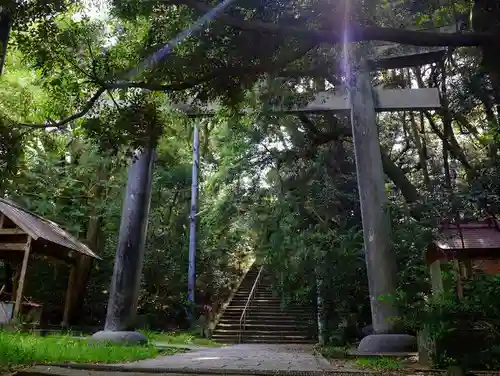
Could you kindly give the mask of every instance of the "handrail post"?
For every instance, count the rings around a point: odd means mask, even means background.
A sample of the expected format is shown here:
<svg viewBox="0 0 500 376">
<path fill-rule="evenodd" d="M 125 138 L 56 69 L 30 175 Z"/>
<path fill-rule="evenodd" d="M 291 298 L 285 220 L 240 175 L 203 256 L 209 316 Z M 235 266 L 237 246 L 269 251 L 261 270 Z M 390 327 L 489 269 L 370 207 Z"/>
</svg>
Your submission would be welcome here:
<svg viewBox="0 0 500 376">
<path fill-rule="evenodd" d="M 241 343 L 242 339 L 242 335 L 246 325 L 246 316 L 248 308 L 253 298 L 254 298 L 256 289 L 260 281 L 261 275 L 262 275 L 262 271 L 264 266 L 262 265 L 259 270 L 258 274 L 255 280 L 251 290 L 248 297 L 242 313 L 240 317 L 239 326 L 239 343 Z"/>
</svg>

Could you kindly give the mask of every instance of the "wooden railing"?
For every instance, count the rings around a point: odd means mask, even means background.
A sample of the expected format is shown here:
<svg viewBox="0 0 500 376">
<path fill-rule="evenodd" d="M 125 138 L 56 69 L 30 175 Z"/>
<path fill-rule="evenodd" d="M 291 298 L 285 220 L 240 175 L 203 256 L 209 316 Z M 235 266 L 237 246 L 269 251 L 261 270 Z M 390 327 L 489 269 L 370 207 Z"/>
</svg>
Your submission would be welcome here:
<svg viewBox="0 0 500 376">
<path fill-rule="evenodd" d="M 249 309 L 252 300 L 253 300 L 257 288 L 261 278 L 262 272 L 264 266 L 261 266 L 258 273 L 254 283 L 248 297 L 239 321 L 239 343 L 241 343 L 244 330 L 245 330 L 247 313 Z"/>
</svg>

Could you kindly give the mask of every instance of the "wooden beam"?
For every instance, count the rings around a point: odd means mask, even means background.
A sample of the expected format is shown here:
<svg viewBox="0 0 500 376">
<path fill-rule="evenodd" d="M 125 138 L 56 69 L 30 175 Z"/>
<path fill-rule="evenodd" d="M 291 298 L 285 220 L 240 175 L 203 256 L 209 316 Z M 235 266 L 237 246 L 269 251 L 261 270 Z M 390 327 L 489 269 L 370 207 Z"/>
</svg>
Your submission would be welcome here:
<svg viewBox="0 0 500 376">
<path fill-rule="evenodd" d="M 19 314 L 22 301 L 25 280 L 28 263 L 29 258 L 31 249 L 31 237 L 29 237 L 25 245 L 25 251 L 20 274 L 18 287 L 17 288 L 15 304 L 14 308 L 13 317 L 16 318 Z"/>
<path fill-rule="evenodd" d="M 3 228 L 4 224 L 5 217 L 3 213 L 0 213 L 0 228 Z"/>
<path fill-rule="evenodd" d="M 26 243 L 0 243 L 0 250 L 19 251 L 24 251 L 26 246 Z M 31 239 L 31 237 L 28 238 Z"/>
<path fill-rule="evenodd" d="M 382 58 L 396 58 L 413 55 L 418 59 L 418 56 L 431 52 L 446 51 L 447 47 L 438 46 L 428 47 L 422 46 L 404 45 L 397 43 L 378 43 L 378 45 L 374 47 L 372 56 L 366 58 L 370 60 L 376 60 Z M 463 27 L 462 23 L 458 22 L 453 24 L 425 29 L 428 32 L 447 33 L 451 34 L 460 32 Z M 410 28 L 407 29 L 418 31 L 418 30 L 425 31 L 420 28 Z"/>
<path fill-rule="evenodd" d="M 436 88 L 412 89 L 385 89 L 375 88 L 375 109 L 377 112 L 400 111 L 419 111 L 433 109 L 439 109 L 441 106 L 438 89 Z M 313 100 L 303 107 L 292 107 L 288 108 L 277 106 L 272 107 L 268 112 L 276 114 L 311 113 L 332 112 L 350 112 L 350 105 L 347 93 L 337 94 L 329 92 L 322 92 L 317 94 Z M 180 104 L 174 105 L 174 108 L 184 111 L 188 117 L 205 117 L 212 116 L 220 109 L 220 105 L 215 102 L 210 102 L 198 109 L 188 106 Z M 242 112 L 250 112 L 250 109 L 243 109 Z"/>
<path fill-rule="evenodd" d="M 20 228 L 1 228 L 1 225 L 0 228 L 0 235 L 13 235 L 22 234 L 26 234 L 26 232 Z"/>
<path fill-rule="evenodd" d="M 34 259 L 42 261 L 54 263 L 67 266 L 74 265 L 76 264 L 75 260 L 73 260 L 66 258 L 57 258 L 57 257 L 44 254 L 36 253 L 32 253 L 31 255 L 32 259 Z"/>
<path fill-rule="evenodd" d="M 375 71 L 379 70 L 398 69 L 413 67 L 417 67 L 422 66 L 441 61 L 444 57 L 446 53 L 446 50 L 439 50 L 425 53 L 413 54 L 400 54 L 400 55 L 387 58 L 381 58 L 374 60 L 369 61 L 370 67 Z"/>
</svg>

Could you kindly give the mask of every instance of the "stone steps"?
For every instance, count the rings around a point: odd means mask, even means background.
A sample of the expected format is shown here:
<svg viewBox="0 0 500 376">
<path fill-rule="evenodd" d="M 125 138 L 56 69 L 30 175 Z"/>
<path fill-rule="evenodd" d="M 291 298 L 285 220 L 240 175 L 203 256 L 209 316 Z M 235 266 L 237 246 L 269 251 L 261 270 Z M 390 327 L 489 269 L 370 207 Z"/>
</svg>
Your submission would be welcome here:
<svg viewBox="0 0 500 376">
<path fill-rule="evenodd" d="M 275 334 L 269 335 L 249 335 L 243 334 L 241 343 L 256 343 L 277 344 L 281 343 L 292 344 L 311 344 L 316 343 L 316 340 L 308 336 L 279 336 Z M 239 343 L 239 336 L 235 335 L 223 335 L 213 334 L 212 339 L 218 342 L 227 343 Z"/>
<path fill-rule="evenodd" d="M 260 323 L 264 325 L 298 325 L 315 324 L 316 320 L 312 317 L 304 317 L 300 318 L 287 316 L 275 316 L 271 317 L 267 316 L 260 316 L 246 315 L 245 319 L 247 323 L 251 323 L 256 324 Z M 237 315 L 231 316 L 224 315 L 219 321 L 221 323 L 235 324 L 239 324 L 241 318 L 241 314 Z"/>
<path fill-rule="evenodd" d="M 280 298 L 272 294 L 271 283 L 268 278 L 263 278 L 248 308 L 245 320 L 245 329 L 242 334 L 241 342 L 246 343 L 315 343 L 316 321 L 314 310 L 309 307 L 282 307 Z M 256 267 L 248 273 L 239 289 L 235 294 L 230 304 L 226 309 L 217 326 L 212 336 L 214 340 L 225 343 L 239 343 L 240 327 L 240 319 L 248 300 L 249 295 L 257 274 Z"/>
<path fill-rule="evenodd" d="M 307 315 L 310 315 L 313 310 L 311 309 L 307 309 L 300 307 L 286 307 L 266 305 L 262 306 L 252 305 L 247 306 L 247 311 L 258 312 L 270 311 L 272 312 L 281 313 L 286 312 L 291 314 L 294 313 Z M 241 310 L 242 311 L 246 306 L 243 304 L 234 303 L 229 305 L 226 309 L 228 312 Z"/>
<path fill-rule="evenodd" d="M 264 323 L 258 320 L 250 320 L 246 319 L 245 322 L 245 328 L 261 329 L 265 329 L 264 330 L 268 328 L 274 330 L 288 330 L 301 329 L 306 328 L 307 330 L 310 326 L 308 323 L 304 322 L 297 323 L 299 322 L 290 321 L 287 323 L 283 323 L 282 321 L 278 321 L 275 323 Z M 228 328 L 232 328 L 239 325 L 239 320 L 230 320 L 232 321 L 225 320 L 223 321 L 221 320 L 218 325 L 218 328 L 223 329 Z"/>
<path fill-rule="evenodd" d="M 278 333 L 279 335 L 292 336 L 296 335 L 299 336 L 305 335 L 306 337 L 309 333 L 308 328 L 293 328 L 288 330 L 284 330 L 281 328 L 274 329 L 270 327 L 262 329 L 249 328 L 248 326 L 245 326 L 245 335 L 251 335 L 255 334 L 260 335 L 275 335 Z M 217 331 L 218 334 L 238 334 L 240 330 L 236 327 L 230 328 L 219 328 Z"/>
</svg>

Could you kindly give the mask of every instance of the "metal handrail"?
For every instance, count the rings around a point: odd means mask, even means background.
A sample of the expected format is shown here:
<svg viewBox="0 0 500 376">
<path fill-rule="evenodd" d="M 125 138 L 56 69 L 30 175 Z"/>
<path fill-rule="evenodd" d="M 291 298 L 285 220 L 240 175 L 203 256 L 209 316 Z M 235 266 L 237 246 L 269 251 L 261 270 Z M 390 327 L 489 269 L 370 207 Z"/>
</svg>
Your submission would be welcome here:
<svg viewBox="0 0 500 376">
<path fill-rule="evenodd" d="M 246 324 L 246 315 L 251 302 L 254 297 L 256 289 L 260 281 L 261 276 L 262 272 L 264 266 L 262 265 L 260 268 L 247 300 L 239 321 L 239 343 L 241 343 L 243 331 L 244 331 Z"/>
</svg>

